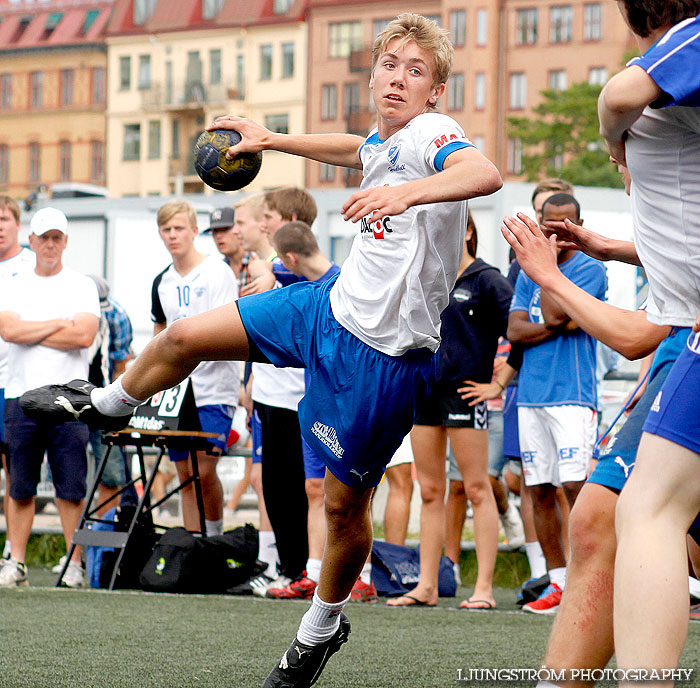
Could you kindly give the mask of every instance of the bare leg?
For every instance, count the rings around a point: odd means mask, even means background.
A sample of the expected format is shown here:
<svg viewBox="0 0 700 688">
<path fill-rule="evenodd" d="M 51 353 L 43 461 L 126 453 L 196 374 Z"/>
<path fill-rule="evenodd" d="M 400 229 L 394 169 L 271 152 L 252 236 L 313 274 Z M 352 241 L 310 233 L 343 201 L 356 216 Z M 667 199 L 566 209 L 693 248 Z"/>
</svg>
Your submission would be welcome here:
<svg viewBox="0 0 700 688">
<path fill-rule="evenodd" d="M 566 565 L 561 535 L 561 517 L 556 502 L 556 488 L 550 484 L 542 484 L 529 487 L 533 498 L 534 520 L 537 536 L 542 548 L 547 564 L 547 570 L 565 567 Z"/>
<path fill-rule="evenodd" d="M 324 504 L 324 480 L 320 478 L 305 479 L 305 487 L 308 503 L 308 532 L 309 554 L 309 559 L 322 559 L 326 535 L 326 522 Z"/>
<path fill-rule="evenodd" d="M 374 488 L 356 488 L 345 485 L 327 471 L 325 481 L 325 508 L 328 527 L 326 543 L 317 593 L 321 600 L 328 603 L 338 603 L 347 599 L 371 550 L 372 540 L 372 527 L 370 511 L 370 502 Z"/>
<path fill-rule="evenodd" d="M 204 451 L 198 451 L 197 455 L 205 514 L 206 520 L 215 521 L 222 519 L 223 507 L 223 488 L 216 472 L 216 465 L 219 457 L 213 457 Z M 188 531 L 200 532 L 200 520 L 195 491 L 194 483 L 189 483 L 181 492 L 183 519 L 184 526 Z M 192 470 L 191 457 L 184 460 L 175 463 L 178 473 L 178 478 L 181 483 L 193 476 Z"/>
<path fill-rule="evenodd" d="M 445 554 L 453 563 L 458 563 L 461 555 L 461 536 L 466 515 L 467 499 L 463 481 L 450 480 L 449 485 L 448 497 L 445 508 L 446 533 L 445 538 Z"/>
<path fill-rule="evenodd" d="M 386 504 L 384 519 L 385 540 L 390 543 L 404 546 L 410 515 L 410 505 L 413 492 L 412 463 L 405 463 L 388 468 L 385 475 L 389 485 L 389 491 Z"/>
<path fill-rule="evenodd" d="M 11 524 L 10 510 L 9 503 L 10 499 L 9 495 L 10 491 L 10 476 L 7 463 L 7 456 L 5 452 L 0 452 L 2 460 L 2 466 L 5 476 L 5 491 L 3 499 L 3 507 L 6 523 L 6 540 L 11 543 Z M 4 422 L 2 418 L 0 418 L 0 422 Z"/>
<path fill-rule="evenodd" d="M 252 465 L 251 476 L 251 484 L 258 498 L 258 506 L 260 525 L 259 531 L 271 531 L 272 527 L 267 512 L 265 502 L 262 490 L 262 463 L 256 463 Z"/>
<path fill-rule="evenodd" d="M 56 498 L 56 503 L 59 513 L 67 549 L 70 549 L 73 537 L 79 525 L 84 503 L 84 500 L 76 501 L 72 501 Z M 70 560 L 75 563 L 80 564 L 82 553 L 82 547 L 77 545 Z"/>
<path fill-rule="evenodd" d="M 11 557 L 20 562 L 25 562 L 26 554 L 26 550 L 32 527 L 34 515 L 34 497 L 23 500 L 16 500 L 10 497 L 9 502 L 9 515 L 12 521 L 11 542 Z"/>
<path fill-rule="evenodd" d="M 614 634 L 618 666 L 623 669 L 674 669 L 677 665 L 687 637 L 689 603 L 687 577 L 686 533 L 700 507 L 700 455 L 660 437 L 643 433 L 634 469 L 618 500 L 616 523 L 618 543 L 615 571 L 614 598 Z M 673 686 L 673 681 L 648 684 Z M 623 681 L 620 685 L 632 685 Z"/>
<path fill-rule="evenodd" d="M 252 457 L 245 457 L 245 463 L 244 476 L 237 484 L 230 499 L 226 505 L 226 508 L 234 511 L 237 509 L 243 494 L 245 493 L 250 483 L 250 479 L 252 468 Z"/>
<path fill-rule="evenodd" d="M 507 489 L 503 480 L 489 474 L 489 478 L 496 502 L 498 513 L 501 515 L 505 514 L 508 508 L 508 504 L 509 502 Z"/>
<path fill-rule="evenodd" d="M 474 512 L 474 527 L 478 572 L 472 600 L 484 600 L 495 605 L 492 589 L 494 568 L 497 554 L 499 521 L 497 507 L 488 475 L 488 431 L 468 428 L 448 428 L 448 434 L 454 454 L 463 477 L 467 498 L 471 501 Z"/>
<path fill-rule="evenodd" d="M 571 513 L 570 524 L 571 554 L 567 570 L 567 584 L 551 631 L 543 665 L 558 671 L 575 668 L 594 669 L 605 668 L 613 653 L 613 573 L 616 544 L 614 523 L 617 494 L 604 486 L 586 482 Z M 593 682 L 574 681 L 569 677 L 566 687 L 591 686 Z"/>
<path fill-rule="evenodd" d="M 426 426 L 416 425 L 411 432 L 411 438 L 415 464 L 422 497 L 420 539 L 420 576 L 418 584 L 411 592 L 411 596 L 429 604 L 438 603 L 438 579 L 439 563 L 445 536 L 445 483 L 446 432 L 442 426 Z M 388 606 L 401 606 L 407 602 L 406 598 L 400 597 L 387 601 Z"/>
<path fill-rule="evenodd" d="M 124 390 L 135 399 L 144 400 L 161 390 L 168 389 L 188 377 L 197 365 L 204 360 L 247 360 L 249 355 L 248 339 L 235 302 L 198 315 L 178 320 L 150 341 L 121 379 Z"/>
<path fill-rule="evenodd" d="M 119 491 L 120 487 L 111 487 L 100 484 L 98 487 L 98 503 L 105 504 L 98 510 L 97 515 L 102 516 L 110 509 L 118 506 L 121 500 L 119 499 L 112 499 Z"/>
</svg>

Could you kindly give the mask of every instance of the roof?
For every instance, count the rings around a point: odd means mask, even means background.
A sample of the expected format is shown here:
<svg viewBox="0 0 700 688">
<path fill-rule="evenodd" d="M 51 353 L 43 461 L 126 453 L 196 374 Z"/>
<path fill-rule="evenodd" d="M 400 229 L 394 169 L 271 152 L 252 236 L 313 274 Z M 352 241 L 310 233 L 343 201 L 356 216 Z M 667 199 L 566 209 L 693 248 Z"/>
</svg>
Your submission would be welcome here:
<svg viewBox="0 0 700 688">
<path fill-rule="evenodd" d="M 105 29 L 111 13 L 114 0 L 49 0 L 38 7 L 34 3 L 20 2 L 10 3 L 6 0 L 0 0 L 0 51 L 89 44 L 103 41 Z"/>
</svg>

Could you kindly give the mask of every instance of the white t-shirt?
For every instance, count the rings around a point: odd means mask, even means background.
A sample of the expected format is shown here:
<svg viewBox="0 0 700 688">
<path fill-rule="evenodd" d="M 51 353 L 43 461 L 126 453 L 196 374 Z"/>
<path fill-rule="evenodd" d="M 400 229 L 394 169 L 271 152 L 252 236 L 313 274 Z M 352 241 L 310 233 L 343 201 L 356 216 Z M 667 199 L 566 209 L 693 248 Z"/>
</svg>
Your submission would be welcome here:
<svg viewBox="0 0 700 688">
<path fill-rule="evenodd" d="M 46 277 L 39 276 L 33 270 L 13 277 L 12 290 L 4 290 L 0 296 L 0 311 L 11 311 L 17 313 L 22 321 L 44 321 L 56 318 L 72 319 L 79 313 L 90 313 L 100 318 L 99 297 L 95 283 L 88 277 L 64 267 L 57 275 Z M 10 343 L 8 361 L 9 374 L 5 394 L 6 398 L 17 398 L 30 389 L 48 384 L 62 383 L 76 378 L 87 379 L 89 362 L 87 347 L 64 351 L 41 345 L 22 345 Z"/>
<path fill-rule="evenodd" d="M 172 264 L 155 278 L 152 290 L 152 318 L 154 322 L 170 325 L 177 320 L 202 313 L 237 300 L 238 288 L 234 273 L 227 264 L 217 258 L 208 256 L 184 277 L 178 273 Z M 237 405 L 240 385 L 240 370 L 236 361 L 205 361 L 200 363 L 190 376 L 197 406 L 214 405 L 220 404 L 233 406 Z"/>
<path fill-rule="evenodd" d="M 350 253 L 330 294 L 331 311 L 340 324 L 368 345 L 389 355 L 398 356 L 411 349 L 426 347 L 435 352 L 440 344 L 440 314 L 448 304 L 450 292 L 454 286 L 463 250 L 467 219 L 467 201 L 417 205 L 396 216 L 386 217 L 380 222 L 371 222 L 371 216 L 362 219 Z M 360 151 L 364 177 L 361 188 L 393 186 L 432 175 L 442 170 L 445 157 L 455 150 L 472 145 L 459 125 L 447 115 L 425 112 L 385 141 L 380 140 L 376 127 L 365 142 Z"/>
<path fill-rule="evenodd" d="M 277 368 L 271 364 L 253 363 L 252 372 L 253 370 L 252 399 L 256 402 L 275 407 L 297 411 L 299 402 L 304 395 L 305 391 L 304 369 L 290 368 Z"/>
<path fill-rule="evenodd" d="M 34 253 L 26 248 L 22 248 L 20 252 L 14 257 L 0 261 L 0 294 L 12 289 L 11 283 L 5 281 L 16 277 L 25 272 L 33 271 L 36 263 L 36 257 Z M 9 350 L 9 344 L 0 337 L 0 389 L 4 389 L 7 383 L 8 366 L 7 365 L 7 358 Z"/>
<path fill-rule="evenodd" d="M 631 129 L 626 144 L 626 157 L 632 181 L 631 200 L 635 246 L 648 278 L 651 297 L 647 309 L 647 319 L 656 324 L 688 327 L 693 325 L 700 306 L 700 108 L 673 106 L 661 109 L 646 108 Z"/>
</svg>

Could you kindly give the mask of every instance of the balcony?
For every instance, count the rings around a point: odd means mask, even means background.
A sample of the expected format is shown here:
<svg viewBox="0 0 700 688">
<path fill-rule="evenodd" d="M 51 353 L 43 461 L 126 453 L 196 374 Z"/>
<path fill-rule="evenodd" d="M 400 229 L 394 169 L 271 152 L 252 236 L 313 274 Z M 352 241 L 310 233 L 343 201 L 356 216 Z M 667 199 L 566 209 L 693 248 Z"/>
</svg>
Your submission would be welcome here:
<svg viewBox="0 0 700 688">
<path fill-rule="evenodd" d="M 206 85 L 200 81 L 190 80 L 169 85 L 158 83 L 154 84 L 148 89 L 142 90 L 142 109 L 148 111 L 171 110 L 169 111 L 186 110 L 194 111 L 202 110 L 206 107 L 221 107 L 232 101 L 240 101 L 245 99 L 244 89 L 234 81 L 225 82 L 220 84 Z"/>
<path fill-rule="evenodd" d="M 353 134 L 365 137 L 376 124 L 376 113 L 365 106 L 354 111 L 349 112 L 346 116 L 346 126 L 347 132 Z"/>
<path fill-rule="evenodd" d="M 349 55 L 349 69 L 350 73 L 365 73 L 369 74 L 371 70 L 372 58 L 372 49 L 368 47 L 352 50 Z"/>
</svg>

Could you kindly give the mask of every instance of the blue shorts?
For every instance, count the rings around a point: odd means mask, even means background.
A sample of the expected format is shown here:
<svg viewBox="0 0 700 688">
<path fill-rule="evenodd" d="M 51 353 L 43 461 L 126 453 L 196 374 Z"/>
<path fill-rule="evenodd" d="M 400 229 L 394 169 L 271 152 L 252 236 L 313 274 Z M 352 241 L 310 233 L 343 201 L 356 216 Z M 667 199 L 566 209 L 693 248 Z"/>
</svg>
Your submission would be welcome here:
<svg viewBox="0 0 700 688">
<path fill-rule="evenodd" d="M 657 435 L 682 446 L 700 455 L 700 333 L 691 333 L 683 350 L 668 375 L 662 389 L 655 397 L 643 430 L 651 434 Z"/>
<path fill-rule="evenodd" d="M 5 400 L 4 419 L 9 450 L 10 496 L 16 500 L 26 500 L 35 497 L 45 452 L 48 458 L 57 498 L 75 502 L 84 498 L 86 493 L 87 461 L 86 447 L 88 439 L 88 426 L 80 422 L 71 422 L 56 424 L 37 421 L 26 416 L 19 406 L 19 400 L 14 398 Z"/>
<path fill-rule="evenodd" d="M 235 407 L 226 405 L 216 404 L 218 405 L 205 405 L 197 408 L 202 432 L 208 432 L 217 433 L 217 437 L 208 439 L 208 443 L 219 449 L 224 453 L 226 452 L 228 438 L 230 431 Z M 169 454 L 171 461 L 178 462 L 189 458 L 189 451 L 182 449 L 170 449 Z"/>
<path fill-rule="evenodd" d="M 619 493 L 626 482 L 635 463 L 638 448 L 642 433 L 642 429 L 654 399 L 663 385 L 673 365 L 673 361 L 666 361 L 657 371 L 655 375 L 650 381 L 646 390 L 634 408 L 622 427 L 610 441 L 601 454 L 594 470 L 588 478 L 588 482 L 602 485 Z"/>
<path fill-rule="evenodd" d="M 519 431 L 518 422 L 518 410 L 517 406 L 518 396 L 518 385 L 512 385 L 507 387 L 503 413 L 503 453 L 505 457 L 520 459 Z"/>
<path fill-rule="evenodd" d="M 311 383 L 299 405 L 299 419 L 303 438 L 322 459 L 333 475 L 346 485 L 365 488 L 376 486 L 382 478 L 385 467 L 413 426 L 416 406 L 426 397 L 437 370 L 437 356 L 427 349 L 412 350 L 401 356 L 389 356 L 365 344 L 341 326 L 331 312 L 329 294 L 335 279 L 323 283 L 305 282 L 242 298 L 238 302 L 242 322 L 251 341 L 277 367 L 307 368 L 311 376 Z"/>
<path fill-rule="evenodd" d="M 258 412 L 255 408 L 250 420 L 252 441 L 252 463 L 262 463 L 262 426 Z"/>
<path fill-rule="evenodd" d="M 4 419 L 4 405 L 5 401 L 4 394 L 4 388 L 0 388 L 0 419 Z M 4 442 L 4 422 L 0 422 L 0 443 Z"/>
<path fill-rule="evenodd" d="M 323 457 L 319 456 L 307 442 L 302 437 L 302 448 L 305 479 L 322 479 L 325 477 L 326 467 Z"/>
</svg>

